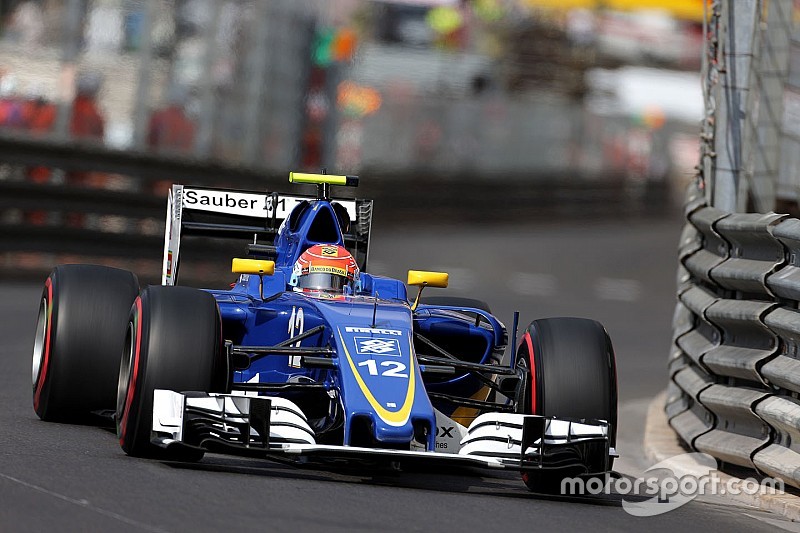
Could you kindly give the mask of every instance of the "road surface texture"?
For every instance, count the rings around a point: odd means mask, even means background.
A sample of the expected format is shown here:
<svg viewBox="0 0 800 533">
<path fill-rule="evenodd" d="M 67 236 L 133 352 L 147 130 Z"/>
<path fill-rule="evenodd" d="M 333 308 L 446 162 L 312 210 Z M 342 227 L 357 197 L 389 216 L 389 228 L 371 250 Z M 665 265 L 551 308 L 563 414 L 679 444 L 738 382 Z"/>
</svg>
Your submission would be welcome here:
<svg viewBox="0 0 800 533">
<path fill-rule="evenodd" d="M 776 526 L 791 530 L 795 525 L 772 515 L 720 501 L 694 501 L 674 511 L 650 518 L 631 517 L 621 506 L 622 495 L 564 498 L 530 494 L 515 474 L 429 472 L 379 473 L 351 471 L 331 472 L 209 454 L 201 463 L 193 465 L 129 458 L 120 450 L 114 433 L 105 428 L 44 423 L 34 415 L 31 399 L 31 351 L 41 286 L 0 281 L 0 495 L 0 531 L 34 531 L 356 531 L 651 531 L 774 531 Z M 375 227 L 371 253 L 371 272 L 404 278 L 406 269 L 447 270 L 451 275 L 451 288 L 445 292 L 484 299 L 508 327 L 514 310 L 521 311 L 521 328 L 534 318 L 550 316 L 586 316 L 605 324 L 616 346 L 620 392 L 620 470 L 634 477 L 649 465 L 643 463 L 640 444 L 647 401 L 665 387 L 671 318 L 675 299 L 675 258 L 681 220 L 557 223 L 473 228 L 410 224 L 403 227 Z"/>
</svg>

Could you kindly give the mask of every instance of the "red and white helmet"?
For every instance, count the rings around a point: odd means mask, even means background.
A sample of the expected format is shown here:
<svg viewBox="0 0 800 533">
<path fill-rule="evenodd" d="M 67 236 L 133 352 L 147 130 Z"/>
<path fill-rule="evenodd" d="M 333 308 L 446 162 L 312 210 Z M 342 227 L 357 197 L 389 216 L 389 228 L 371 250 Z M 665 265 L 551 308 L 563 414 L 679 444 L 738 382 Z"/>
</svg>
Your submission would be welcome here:
<svg viewBox="0 0 800 533">
<path fill-rule="evenodd" d="M 351 294 L 357 287 L 360 273 L 356 261 L 348 251 L 343 247 L 336 245 L 317 244 L 304 251 L 295 264 L 289 284 L 297 290 L 308 291 L 314 291 L 337 294 L 343 294 L 347 286 Z"/>
</svg>

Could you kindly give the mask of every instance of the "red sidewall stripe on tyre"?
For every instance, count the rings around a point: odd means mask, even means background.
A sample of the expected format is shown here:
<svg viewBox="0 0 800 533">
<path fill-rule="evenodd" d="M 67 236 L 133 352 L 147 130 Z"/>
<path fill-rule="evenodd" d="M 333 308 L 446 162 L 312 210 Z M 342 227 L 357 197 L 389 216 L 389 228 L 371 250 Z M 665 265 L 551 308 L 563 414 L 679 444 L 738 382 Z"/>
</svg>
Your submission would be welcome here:
<svg viewBox="0 0 800 533">
<path fill-rule="evenodd" d="M 536 384 L 536 373 L 534 352 L 533 345 L 530 333 L 526 332 L 522 337 L 522 341 L 526 344 L 530 358 L 529 357 L 531 380 L 531 414 L 536 414 L 536 409 L 537 405 L 536 394 L 537 389 Z M 529 483 L 529 476 L 528 472 L 524 471 L 520 474 L 525 484 Z"/>
<path fill-rule="evenodd" d="M 45 283 L 47 291 L 47 308 L 46 313 L 47 327 L 44 346 L 44 355 L 39 375 L 37 381 L 34 397 L 34 409 L 38 411 L 42 392 L 49 366 L 50 350 L 50 344 L 52 324 L 53 296 L 52 279 L 48 277 Z"/>
<path fill-rule="evenodd" d="M 134 351 L 133 363 L 129 380 L 124 409 L 120 424 L 120 444 L 123 444 L 126 434 L 128 418 L 132 405 L 135 392 L 138 374 L 141 347 L 142 331 L 142 306 L 141 297 L 137 297 L 134 303 L 136 310 L 134 317 L 134 328 L 136 331 L 136 341 Z"/>
<path fill-rule="evenodd" d="M 531 387 L 531 414 L 537 414 L 537 390 L 536 375 L 535 356 L 532 341 L 530 334 L 526 332 L 523 337 L 523 341 L 526 343 L 530 357 L 530 361 Z"/>
</svg>

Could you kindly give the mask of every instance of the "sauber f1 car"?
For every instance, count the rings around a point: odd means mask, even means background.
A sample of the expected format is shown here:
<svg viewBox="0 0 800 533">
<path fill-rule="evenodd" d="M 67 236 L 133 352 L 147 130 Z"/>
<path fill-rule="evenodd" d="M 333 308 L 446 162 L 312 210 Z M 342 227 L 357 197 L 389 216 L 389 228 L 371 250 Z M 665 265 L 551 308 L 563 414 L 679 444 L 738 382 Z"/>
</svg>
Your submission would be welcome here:
<svg viewBox="0 0 800 533">
<path fill-rule="evenodd" d="M 609 337 L 599 322 L 577 318 L 538 319 L 518 334 L 518 312 L 509 331 L 481 301 L 448 296 L 421 296 L 425 287 L 447 287 L 447 273 L 409 270 L 407 283 L 368 272 L 372 201 L 331 199 L 330 185 L 356 186 L 358 177 L 292 173 L 289 182 L 316 184 L 316 196 L 237 191 L 174 185 L 168 197 L 162 284 L 140 290 L 137 277 L 128 271 L 95 265 L 62 265 L 54 269 L 44 285 L 35 337 L 32 374 L 34 410 L 47 421 L 80 421 L 103 411 L 114 417 L 121 447 L 128 455 L 198 461 L 208 451 L 303 463 L 355 463 L 371 467 L 440 464 L 520 471 L 525 484 L 534 491 L 553 491 L 566 476 L 608 476 L 616 456 L 617 400 L 615 357 Z M 239 277 L 229 290 L 202 290 L 179 285 L 181 239 L 188 235 L 247 238 L 246 258 L 234 258 L 231 271 Z"/>
</svg>

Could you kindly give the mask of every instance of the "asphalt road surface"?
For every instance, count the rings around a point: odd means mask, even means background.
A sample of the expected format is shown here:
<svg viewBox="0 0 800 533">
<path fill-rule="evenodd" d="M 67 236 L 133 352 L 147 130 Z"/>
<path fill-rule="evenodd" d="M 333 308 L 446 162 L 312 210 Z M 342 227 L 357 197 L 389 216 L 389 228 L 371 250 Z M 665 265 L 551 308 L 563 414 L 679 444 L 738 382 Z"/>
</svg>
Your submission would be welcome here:
<svg viewBox="0 0 800 533">
<path fill-rule="evenodd" d="M 563 498 L 530 494 L 515 475 L 487 476 L 479 472 L 409 472 L 327 471 L 214 455 L 194 465 L 129 458 L 122 452 L 112 431 L 104 428 L 43 423 L 34 415 L 31 402 L 31 353 L 40 286 L 0 282 L 0 490 L 0 531 L 443 531 L 531 531 L 535 530 L 598 531 L 774 531 L 777 526 L 789 530 L 795 525 L 772 515 L 723 503 L 696 500 L 672 512 L 649 518 L 633 517 L 622 508 L 622 495 Z M 642 463 L 640 445 L 644 409 L 649 399 L 666 385 L 665 362 L 668 353 L 675 284 L 675 252 L 681 220 L 548 224 L 520 228 L 498 227 L 468 229 L 443 226 L 375 228 L 371 271 L 404 277 L 405 269 L 449 270 L 452 278 L 450 292 L 484 299 L 508 326 L 514 310 L 520 310 L 522 326 L 537 317 L 573 315 L 598 319 L 605 324 L 616 346 L 621 405 L 619 468 L 634 476 L 649 465 Z"/>
</svg>

